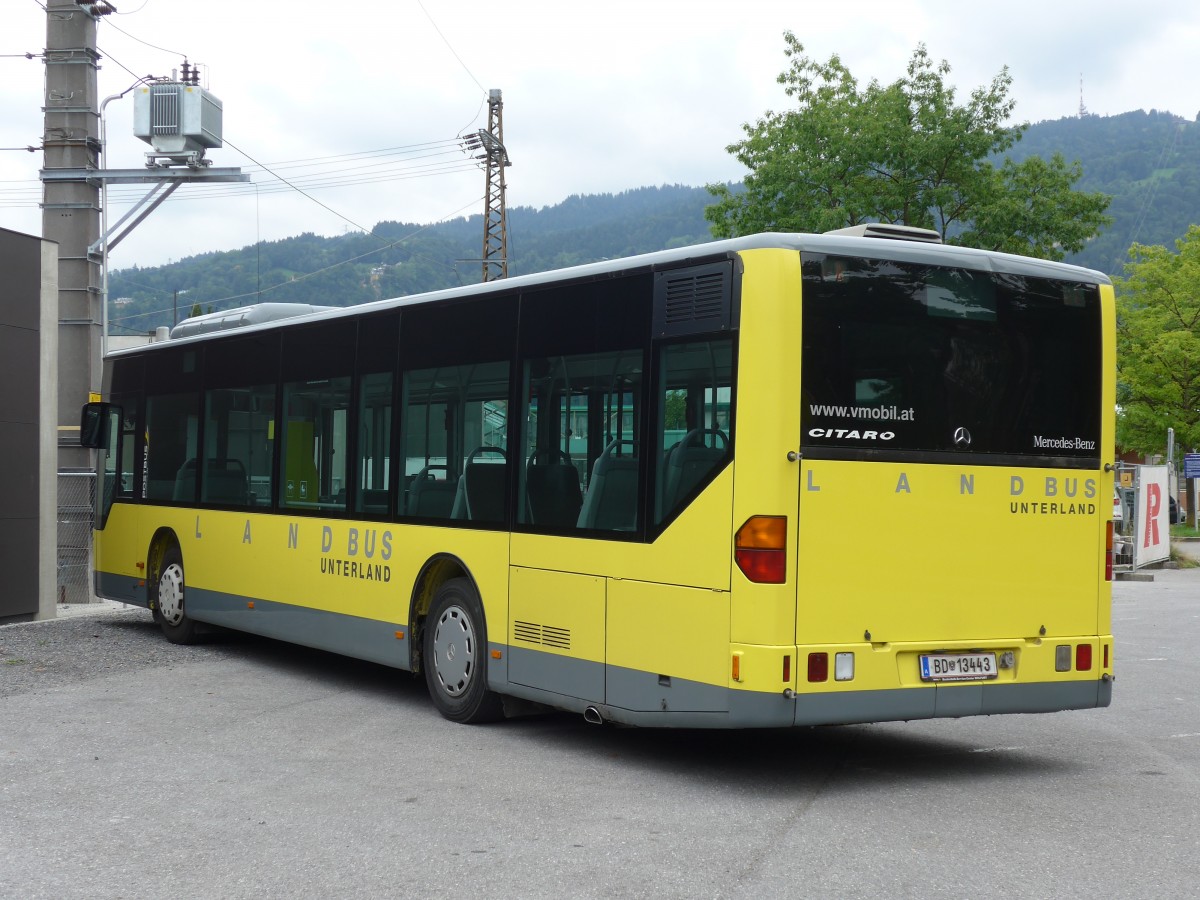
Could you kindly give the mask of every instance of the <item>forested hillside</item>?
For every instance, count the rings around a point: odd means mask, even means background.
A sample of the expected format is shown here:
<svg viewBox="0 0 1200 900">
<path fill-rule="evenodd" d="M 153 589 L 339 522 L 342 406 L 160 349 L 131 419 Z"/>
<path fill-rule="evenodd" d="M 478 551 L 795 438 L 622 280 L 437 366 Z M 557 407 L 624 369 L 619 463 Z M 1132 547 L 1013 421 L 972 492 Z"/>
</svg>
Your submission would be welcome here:
<svg viewBox="0 0 1200 900">
<path fill-rule="evenodd" d="M 292 302 L 342 306 L 473 283 L 481 280 L 481 265 L 477 261 L 481 254 L 483 230 L 482 215 L 426 226 L 417 223 L 379 222 L 373 235 L 354 234 L 323 238 L 310 233 L 231 251 L 202 254 L 166 266 L 118 270 L 110 274 L 110 321 L 116 333 L 147 332 L 161 325 L 171 325 L 177 304 L 181 319 L 197 305 L 205 312 L 263 301 Z M 711 240 L 702 212 L 710 197 L 703 187 L 666 186 L 641 188 L 618 194 L 575 196 L 548 208 L 517 207 L 508 209 L 510 276 L 536 272 Z"/>
<path fill-rule="evenodd" d="M 380 222 L 374 236 L 351 234 L 325 238 L 307 234 L 232 251 L 197 255 L 167 266 L 121 270 L 110 273 L 110 321 L 115 333 L 145 332 L 172 322 L 176 301 L 181 319 L 197 304 L 204 312 L 267 300 L 345 306 L 373 300 L 477 282 L 480 278 L 480 255 L 483 228 L 481 215 L 428 226 L 414 223 Z M 1010 155 L 1017 158 L 1061 152 L 1067 160 L 1080 160 L 1084 174 L 1077 189 L 1104 192 L 1114 197 L 1109 212 L 1115 222 L 1084 251 L 1067 261 L 1119 275 L 1132 242 L 1170 246 L 1194 222 L 1200 222 L 1200 124 L 1162 111 L 1138 111 L 1110 117 L 1083 116 L 1032 125 Z M 641 187 L 618 194 L 573 196 L 550 208 L 509 208 L 509 273 L 513 276 L 710 240 L 703 210 L 713 200 L 703 186 Z"/>
<path fill-rule="evenodd" d="M 1084 251 L 1067 260 L 1111 274 L 1120 274 L 1132 242 L 1162 245 L 1173 248 L 1175 240 L 1184 236 L 1190 224 L 1200 222 L 1200 125 L 1170 113 L 1134 111 L 1111 117 L 1083 116 L 1044 122 L 1032 126 L 1010 154 L 1016 161 L 1032 154 L 1045 157 L 1060 151 L 1067 160 L 1080 160 L 1084 174 L 1076 189 L 1103 192 L 1113 197 L 1108 213 L 1115 222 Z"/>
</svg>

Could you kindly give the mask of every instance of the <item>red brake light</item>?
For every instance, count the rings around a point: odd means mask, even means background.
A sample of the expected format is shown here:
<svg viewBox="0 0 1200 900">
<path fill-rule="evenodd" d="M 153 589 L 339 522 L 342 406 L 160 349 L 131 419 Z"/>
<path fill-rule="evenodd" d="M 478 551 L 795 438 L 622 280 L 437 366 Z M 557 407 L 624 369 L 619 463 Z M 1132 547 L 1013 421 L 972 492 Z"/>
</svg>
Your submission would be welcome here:
<svg viewBox="0 0 1200 900">
<path fill-rule="evenodd" d="M 786 516 L 752 516 L 735 533 L 735 560 L 739 568 L 751 582 L 778 584 L 786 582 Z"/>
<path fill-rule="evenodd" d="M 808 655 L 807 678 L 808 682 L 824 682 L 828 680 L 828 654 L 824 652 L 813 652 Z"/>
<path fill-rule="evenodd" d="M 1076 656 L 1075 667 L 1077 671 L 1090 671 L 1092 667 L 1092 646 L 1089 644 L 1081 644 L 1076 646 Z"/>
</svg>

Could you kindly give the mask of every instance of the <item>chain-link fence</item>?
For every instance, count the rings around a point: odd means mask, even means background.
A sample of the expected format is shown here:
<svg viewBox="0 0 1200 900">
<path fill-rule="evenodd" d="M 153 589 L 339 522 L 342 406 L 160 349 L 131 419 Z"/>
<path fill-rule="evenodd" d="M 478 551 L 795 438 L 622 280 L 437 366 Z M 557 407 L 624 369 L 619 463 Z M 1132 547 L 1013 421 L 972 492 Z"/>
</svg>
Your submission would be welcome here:
<svg viewBox="0 0 1200 900">
<path fill-rule="evenodd" d="M 95 472 L 85 470 L 81 471 L 58 471 L 57 599 L 59 603 L 88 603 L 94 600 L 91 575 L 93 513 L 95 492 Z"/>
</svg>

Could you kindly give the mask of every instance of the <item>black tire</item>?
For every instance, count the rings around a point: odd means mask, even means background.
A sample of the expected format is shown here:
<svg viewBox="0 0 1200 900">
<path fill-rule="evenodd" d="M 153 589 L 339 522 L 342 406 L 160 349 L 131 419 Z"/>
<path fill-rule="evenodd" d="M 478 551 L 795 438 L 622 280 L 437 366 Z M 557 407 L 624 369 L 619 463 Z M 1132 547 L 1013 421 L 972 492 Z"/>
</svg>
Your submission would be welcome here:
<svg viewBox="0 0 1200 900">
<path fill-rule="evenodd" d="M 153 587 L 153 612 L 155 620 L 169 641 L 178 644 L 193 644 L 197 638 L 197 623 L 187 616 L 185 606 L 185 586 L 182 556 L 177 546 L 172 546 L 164 552 Z"/>
<path fill-rule="evenodd" d="M 504 718 L 501 696 L 487 689 L 487 665 L 488 653 L 485 621 L 480 600 L 469 580 L 459 577 L 446 582 L 436 593 L 424 627 L 422 665 L 429 692 L 434 705 L 445 718 L 459 723 L 474 724 L 495 721 Z"/>
</svg>

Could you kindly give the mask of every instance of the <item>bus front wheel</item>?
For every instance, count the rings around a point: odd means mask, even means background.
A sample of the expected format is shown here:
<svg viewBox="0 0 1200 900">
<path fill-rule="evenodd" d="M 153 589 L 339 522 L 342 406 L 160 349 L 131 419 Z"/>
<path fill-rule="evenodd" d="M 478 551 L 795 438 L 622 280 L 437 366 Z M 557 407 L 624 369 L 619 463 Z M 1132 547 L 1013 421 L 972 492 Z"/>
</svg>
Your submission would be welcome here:
<svg viewBox="0 0 1200 900">
<path fill-rule="evenodd" d="M 436 593 L 425 625 L 423 655 L 423 666 L 426 682 L 434 705 L 444 717 L 453 721 L 472 724 L 493 721 L 503 718 L 501 698 L 487 688 L 487 649 L 486 628 L 481 603 L 476 591 L 466 578 L 457 578 L 446 582 Z"/>
<path fill-rule="evenodd" d="M 177 644 L 190 644 L 196 641 L 196 623 L 185 614 L 185 585 L 182 555 L 177 547 L 172 546 L 164 554 L 155 587 L 154 617 L 168 640 Z"/>
</svg>

